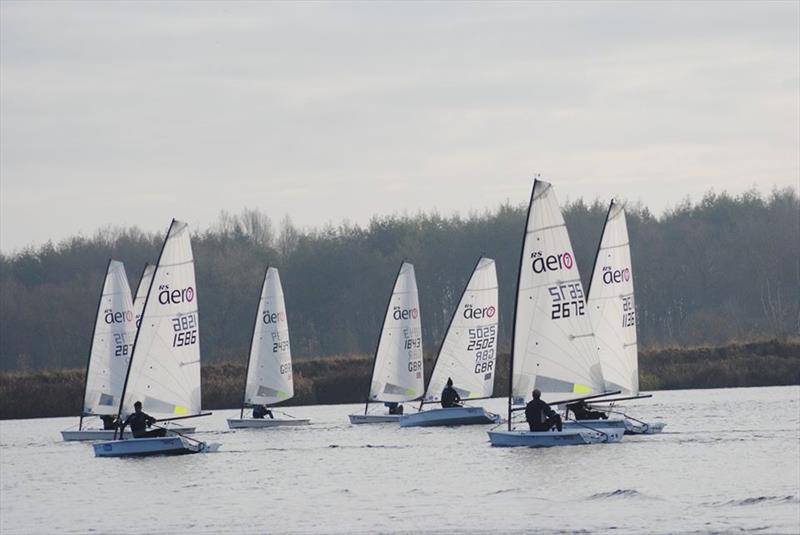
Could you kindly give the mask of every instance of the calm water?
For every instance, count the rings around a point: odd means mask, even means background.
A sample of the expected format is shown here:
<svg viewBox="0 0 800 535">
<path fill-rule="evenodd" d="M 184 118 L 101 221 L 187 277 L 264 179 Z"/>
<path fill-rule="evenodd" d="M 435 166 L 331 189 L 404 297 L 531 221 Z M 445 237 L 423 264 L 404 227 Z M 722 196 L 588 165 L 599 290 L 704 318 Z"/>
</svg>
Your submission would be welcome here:
<svg viewBox="0 0 800 535">
<path fill-rule="evenodd" d="M 82 533 L 86 532 L 167 533 L 442 532 L 625 532 L 648 533 L 687 532 L 800 532 L 800 387 L 660 392 L 655 398 L 628 405 L 629 414 L 669 422 L 664 434 L 647 437 L 627 437 L 620 444 L 544 449 L 492 449 L 483 426 L 405 430 L 393 425 L 349 426 L 347 414 L 362 407 L 353 405 L 288 408 L 290 414 L 314 419 L 307 428 L 227 431 L 225 418 L 239 411 L 217 411 L 213 416 L 196 420 L 199 437 L 224 444 L 218 453 L 142 459 L 95 459 L 89 444 L 61 442 L 59 431 L 75 424 L 77 419 L 43 419 L 0 422 L 0 533 Z M 502 410 L 504 399 L 488 402 L 490 409 Z"/>
</svg>

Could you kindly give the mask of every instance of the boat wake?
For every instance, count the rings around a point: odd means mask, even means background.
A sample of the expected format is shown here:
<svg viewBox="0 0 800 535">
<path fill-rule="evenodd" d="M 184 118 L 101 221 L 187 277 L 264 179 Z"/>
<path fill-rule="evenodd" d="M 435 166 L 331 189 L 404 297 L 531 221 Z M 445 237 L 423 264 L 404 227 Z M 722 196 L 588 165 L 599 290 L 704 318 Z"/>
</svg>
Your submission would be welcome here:
<svg viewBox="0 0 800 535">
<path fill-rule="evenodd" d="M 753 497 L 737 500 L 731 500 L 723 502 L 719 502 L 712 504 L 718 506 L 748 506 L 769 503 L 800 503 L 800 498 L 797 496 L 786 495 L 788 496 L 763 496 Z"/>
<path fill-rule="evenodd" d="M 587 499 L 593 500 L 597 500 L 615 498 L 625 498 L 644 497 L 642 494 L 634 489 L 616 489 L 616 490 L 608 492 L 593 494 Z"/>
</svg>

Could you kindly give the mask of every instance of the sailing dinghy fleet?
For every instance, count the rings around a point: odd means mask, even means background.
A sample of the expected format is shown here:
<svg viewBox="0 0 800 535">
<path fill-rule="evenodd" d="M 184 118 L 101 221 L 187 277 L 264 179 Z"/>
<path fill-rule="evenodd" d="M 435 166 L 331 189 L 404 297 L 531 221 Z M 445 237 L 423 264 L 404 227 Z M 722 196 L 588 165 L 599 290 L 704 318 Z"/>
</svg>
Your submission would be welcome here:
<svg viewBox="0 0 800 535">
<path fill-rule="evenodd" d="M 642 422 L 615 409 L 618 402 L 650 396 L 639 394 L 636 325 L 632 266 L 624 206 L 612 200 L 596 255 L 589 287 L 585 293 L 568 233 L 552 184 L 536 179 L 533 186 L 521 247 L 514 309 L 506 420 L 474 403 L 492 397 L 497 367 L 499 320 L 498 285 L 495 260 L 480 256 L 457 303 L 425 386 L 420 306 L 414 265 L 403 260 L 396 275 L 377 342 L 363 413 L 349 414 L 350 424 L 398 424 L 402 427 L 419 427 L 496 424 L 488 433 L 491 446 L 545 447 L 619 442 L 625 434 L 650 434 L 662 431 L 664 422 Z M 83 408 L 77 430 L 62 431 L 64 441 L 93 440 L 96 457 L 191 454 L 216 450 L 220 446 L 187 436 L 195 427 L 180 427 L 171 422 L 203 416 L 200 381 L 200 336 L 194 263 L 188 224 L 173 219 L 156 264 L 145 266 L 133 300 L 122 261 L 109 260 L 97 311 L 86 374 Z M 292 399 L 294 392 L 288 320 L 278 268 L 266 267 L 255 318 L 239 417 L 226 420 L 230 429 L 262 429 L 308 425 L 310 419 L 275 418 L 267 407 Z M 518 427 L 524 404 L 534 390 L 553 405 L 566 409 L 564 425 L 536 431 Z M 116 427 L 130 417 L 138 400 L 153 417 L 150 421 L 164 436 L 120 435 Z M 106 425 L 106 429 L 84 429 L 83 419 L 99 415 Z M 404 403 L 419 401 L 416 412 L 405 413 Z M 244 413 L 253 407 L 253 417 Z"/>
</svg>

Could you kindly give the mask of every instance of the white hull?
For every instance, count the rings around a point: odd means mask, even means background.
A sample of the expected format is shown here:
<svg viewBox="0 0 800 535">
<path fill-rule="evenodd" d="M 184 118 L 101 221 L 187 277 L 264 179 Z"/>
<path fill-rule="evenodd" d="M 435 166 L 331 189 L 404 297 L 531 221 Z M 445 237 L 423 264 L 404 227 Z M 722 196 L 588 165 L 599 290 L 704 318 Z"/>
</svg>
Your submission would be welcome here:
<svg viewBox="0 0 800 535">
<path fill-rule="evenodd" d="M 625 420 L 626 429 L 624 433 L 632 435 L 637 434 L 652 434 L 661 433 L 666 425 L 664 422 L 640 423 L 629 420 Z"/>
<path fill-rule="evenodd" d="M 390 423 L 396 423 L 400 421 L 401 415 L 379 414 L 349 414 L 350 423 L 354 425 L 361 424 Z"/>
<path fill-rule="evenodd" d="M 601 431 L 616 430 L 624 432 L 626 429 L 626 421 L 622 419 L 598 419 L 594 420 L 577 420 L 579 421 L 568 420 L 563 422 L 563 428 L 568 429 L 601 430 Z"/>
<path fill-rule="evenodd" d="M 267 418 L 263 419 L 247 418 L 241 419 L 227 419 L 229 429 L 261 428 L 267 428 L 308 425 L 310 423 L 310 419 L 271 419 Z"/>
<path fill-rule="evenodd" d="M 400 427 L 429 426 L 442 426 L 475 425 L 499 423 L 500 419 L 499 415 L 487 411 L 481 407 L 455 407 L 451 408 L 446 408 L 434 409 L 401 416 L 400 421 Z"/>
<path fill-rule="evenodd" d="M 489 436 L 492 446 L 501 447 L 548 447 L 572 445 L 583 445 L 610 442 L 618 442 L 622 439 L 624 432 L 615 430 L 609 430 L 601 433 L 584 429 L 566 429 L 562 432 L 552 431 L 542 432 L 520 431 L 488 431 Z"/>
<path fill-rule="evenodd" d="M 66 430 L 61 432 L 64 441 L 85 441 L 114 440 L 114 430 L 91 429 L 73 430 L 75 431 Z M 168 431 L 175 431 L 184 434 L 191 434 L 195 432 L 195 427 L 167 427 Z M 123 437 L 129 439 L 134 437 L 130 430 L 126 430 Z"/>
<path fill-rule="evenodd" d="M 95 457 L 119 457 L 165 455 L 181 455 L 199 453 L 214 450 L 219 446 L 191 440 L 178 436 L 159 438 L 145 438 L 110 441 L 93 444 Z"/>
</svg>

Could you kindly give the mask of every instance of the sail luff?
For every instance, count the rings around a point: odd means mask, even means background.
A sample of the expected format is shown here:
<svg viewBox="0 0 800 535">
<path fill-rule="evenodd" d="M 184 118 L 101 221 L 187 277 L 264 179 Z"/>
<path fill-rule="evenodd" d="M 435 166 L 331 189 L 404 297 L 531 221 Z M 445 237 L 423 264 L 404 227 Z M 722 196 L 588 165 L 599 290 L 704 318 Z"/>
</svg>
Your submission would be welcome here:
<svg viewBox="0 0 800 535">
<path fill-rule="evenodd" d="M 240 419 L 243 418 L 243 413 L 246 403 L 247 387 L 248 387 L 247 383 L 250 368 L 253 358 L 252 349 L 255 338 L 263 294 L 264 288 L 266 284 L 267 275 L 270 267 L 268 263 L 265 269 L 262 281 L 262 289 L 255 308 L 255 312 L 249 347 L 251 348 L 251 352 L 248 356 L 245 375 L 245 380 L 243 386 L 242 398 L 240 414 Z"/>
<path fill-rule="evenodd" d="M 109 270 L 112 259 L 109 258 L 105 272 L 103 284 L 99 293 L 98 301 L 96 309 L 95 321 L 93 327 L 91 338 L 91 342 L 88 354 L 84 381 L 83 402 L 83 406 L 79 422 L 79 430 L 82 429 L 82 423 L 86 406 L 86 398 L 88 386 L 90 369 L 92 360 L 92 355 L 98 319 L 101 310 L 102 302 L 106 284 L 109 274 Z"/>
</svg>

